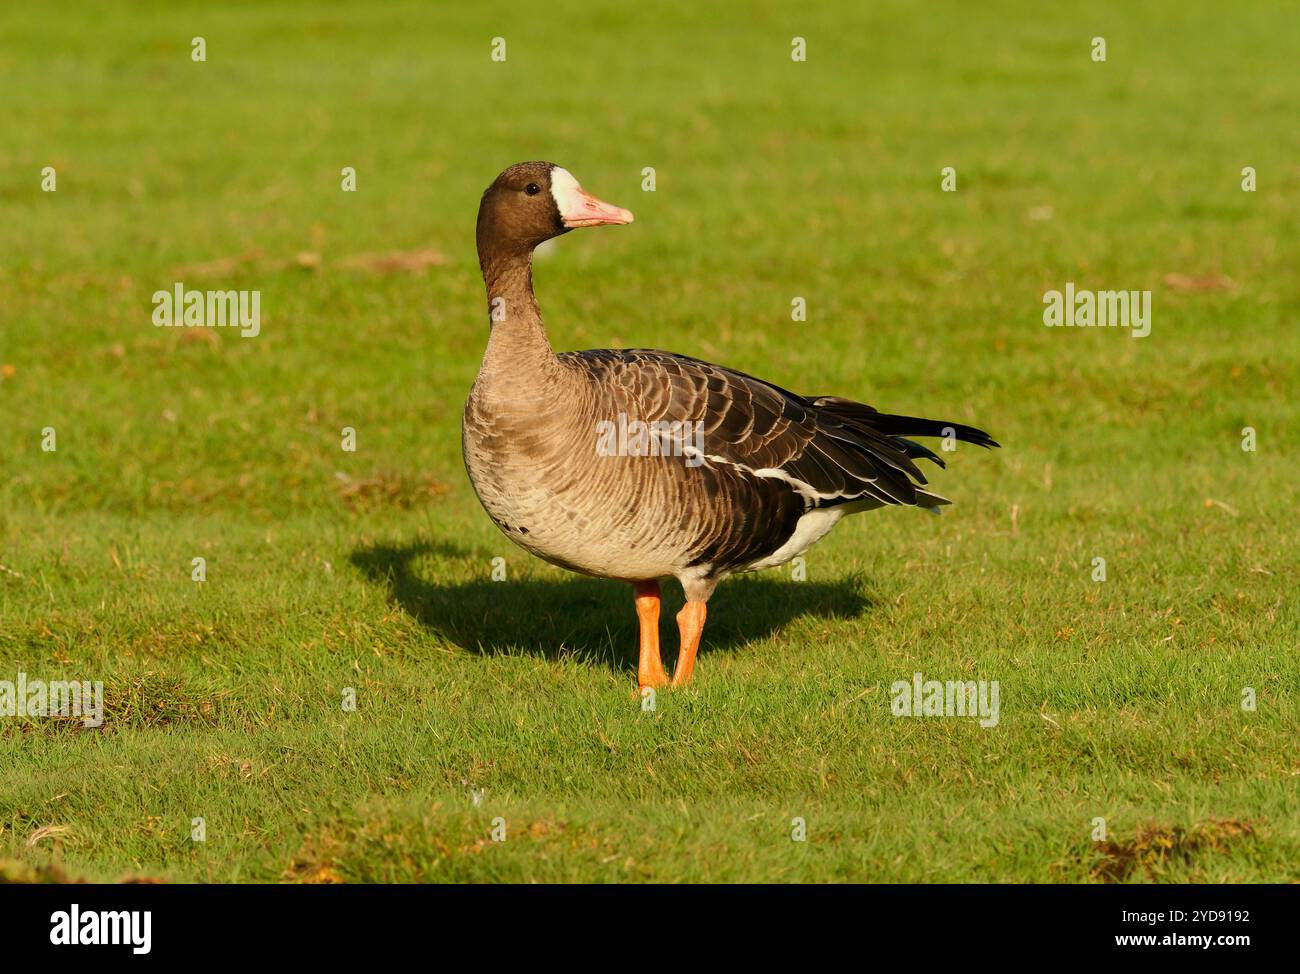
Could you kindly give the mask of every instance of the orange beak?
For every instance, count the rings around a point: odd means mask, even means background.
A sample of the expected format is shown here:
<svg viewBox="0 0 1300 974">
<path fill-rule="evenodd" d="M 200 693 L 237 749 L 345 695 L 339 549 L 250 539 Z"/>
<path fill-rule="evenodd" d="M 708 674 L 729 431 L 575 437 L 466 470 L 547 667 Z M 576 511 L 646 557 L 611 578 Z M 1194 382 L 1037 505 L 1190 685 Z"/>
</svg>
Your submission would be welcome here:
<svg viewBox="0 0 1300 974">
<path fill-rule="evenodd" d="M 625 225 L 633 222 L 635 216 L 628 210 L 605 202 L 578 188 L 568 193 L 561 210 L 561 216 L 564 227 L 569 229 L 608 225 Z"/>
</svg>

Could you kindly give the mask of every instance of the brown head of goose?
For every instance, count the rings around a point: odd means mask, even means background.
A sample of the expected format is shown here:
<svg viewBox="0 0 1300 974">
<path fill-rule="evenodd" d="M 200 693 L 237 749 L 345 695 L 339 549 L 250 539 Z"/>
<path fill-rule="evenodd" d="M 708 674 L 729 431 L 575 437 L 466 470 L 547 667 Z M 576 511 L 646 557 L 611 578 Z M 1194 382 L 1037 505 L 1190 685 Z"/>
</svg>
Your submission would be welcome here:
<svg viewBox="0 0 1300 974">
<path fill-rule="evenodd" d="M 658 644 L 659 579 L 677 577 L 688 601 L 677 617 L 682 637 L 672 684 L 685 684 L 691 677 L 711 593 L 730 574 L 781 565 L 804 552 L 847 514 L 893 505 L 936 509 L 949 501 L 929 491 L 915 460 L 944 461 L 910 436 L 949 436 L 986 447 L 997 445 L 985 432 L 962 424 L 882 413 L 870 406 L 834 396 L 801 396 L 743 373 L 673 353 L 642 349 L 554 353 L 545 333 L 532 285 L 531 254 L 540 243 L 574 228 L 633 222 L 632 213 L 588 195 L 567 170 L 545 162 L 529 162 L 506 169 L 484 193 L 478 215 L 477 242 L 492 332 L 463 416 L 463 453 L 470 480 L 486 511 L 511 540 L 543 559 L 571 570 L 632 583 L 640 626 L 638 681 L 642 687 L 667 684 Z"/>
</svg>

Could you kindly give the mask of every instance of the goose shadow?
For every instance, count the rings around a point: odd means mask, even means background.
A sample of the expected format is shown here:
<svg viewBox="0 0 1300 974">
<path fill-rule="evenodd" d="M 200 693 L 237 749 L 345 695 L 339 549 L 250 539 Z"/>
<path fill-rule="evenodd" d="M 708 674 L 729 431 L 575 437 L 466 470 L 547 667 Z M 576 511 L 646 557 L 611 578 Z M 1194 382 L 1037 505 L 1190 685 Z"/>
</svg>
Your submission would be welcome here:
<svg viewBox="0 0 1300 974">
<path fill-rule="evenodd" d="M 551 659 L 566 657 L 603 665 L 620 672 L 636 670 L 638 632 L 630 585 L 574 574 L 566 578 L 494 581 L 489 578 L 489 558 L 446 543 L 419 543 L 401 546 L 373 545 L 354 549 L 348 560 L 373 584 L 385 586 L 387 598 L 431 632 L 464 650 L 482 655 L 525 653 Z M 832 582 L 792 581 L 787 573 L 738 576 L 720 585 L 709 602 L 709 619 L 699 654 L 728 650 L 774 635 L 794 621 L 808 617 L 843 620 L 858 617 L 873 605 L 854 576 Z M 678 637 L 673 616 L 684 600 L 676 583 L 665 584 L 660 624 L 661 644 L 666 665 L 675 657 Z M 443 583 L 419 573 L 419 561 L 427 556 L 464 561 L 486 577 Z"/>
</svg>

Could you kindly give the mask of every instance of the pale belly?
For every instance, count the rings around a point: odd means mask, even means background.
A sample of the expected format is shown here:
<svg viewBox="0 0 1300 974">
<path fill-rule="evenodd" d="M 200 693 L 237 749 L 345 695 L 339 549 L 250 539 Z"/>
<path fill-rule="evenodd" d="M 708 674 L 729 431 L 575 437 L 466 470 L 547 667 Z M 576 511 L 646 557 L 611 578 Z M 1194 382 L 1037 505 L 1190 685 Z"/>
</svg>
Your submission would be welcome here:
<svg viewBox="0 0 1300 974">
<path fill-rule="evenodd" d="M 500 456 L 465 444 L 465 462 L 470 481 L 482 505 L 503 533 L 519 546 L 544 560 L 584 574 L 626 580 L 651 579 L 674 575 L 685 569 L 691 558 L 683 543 L 682 524 L 651 513 L 652 509 L 664 510 L 664 505 L 646 504 L 649 495 L 670 492 L 672 485 L 666 477 L 659 484 L 652 470 L 619 468 L 619 464 L 644 464 L 658 462 L 648 458 L 592 457 L 584 463 L 575 463 L 561 454 L 521 465 L 508 451 Z"/>
</svg>

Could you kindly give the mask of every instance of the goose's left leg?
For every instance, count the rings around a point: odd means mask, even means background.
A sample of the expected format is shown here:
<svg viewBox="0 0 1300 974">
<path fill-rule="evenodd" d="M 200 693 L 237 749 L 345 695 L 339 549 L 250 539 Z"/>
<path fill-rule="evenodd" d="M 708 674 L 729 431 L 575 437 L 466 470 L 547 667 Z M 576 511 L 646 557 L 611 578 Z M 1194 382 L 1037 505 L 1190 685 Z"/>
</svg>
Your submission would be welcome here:
<svg viewBox="0 0 1300 974">
<path fill-rule="evenodd" d="M 690 681 L 694 668 L 697 651 L 699 647 L 706 618 L 706 600 L 687 601 L 677 616 L 680 633 L 680 648 L 672 682 L 672 686 L 682 686 Z"/>
<path fill-rule="evenodd" d="M 671 686 L 684 686 L 691 678 L 705 623 L 707 602 L 722 577 L 709 577 L 704 569 L 697 568 L 688 570 L 677 576 L 682 586 L 687 602 L 677 616 L 680 633 L 680 647 Z"/>
</svg>

